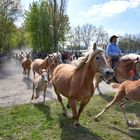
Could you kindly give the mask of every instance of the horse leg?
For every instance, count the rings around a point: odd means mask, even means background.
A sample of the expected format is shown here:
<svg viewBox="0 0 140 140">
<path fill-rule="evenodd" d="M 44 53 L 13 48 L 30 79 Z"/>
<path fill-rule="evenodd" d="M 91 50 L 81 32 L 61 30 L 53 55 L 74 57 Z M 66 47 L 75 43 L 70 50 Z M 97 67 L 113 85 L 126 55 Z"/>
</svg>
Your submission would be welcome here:
<svg viewBox="0 0 140 140">
<path fill-rule="evenodd" d="M 70 108 L 71 106 L 72 112 L 72 117 L 74 121 L 74 126 L 77 127 L 79 126 L 78 117 L 77 109 L 76 104 L 76 100 L 69 99 L 71 100 L 68 101 Z M 69 115 L 69 117 L 70 117 L 70 116 Z"/>
<path fill-rule="evenodd" d="M 97 87 L 97 89 L 99 93 L 99 95 L 102 95 L 102 93 L 99 88 L 99 83 L 102 82 L 101 75 L 97 73 L 95 76 L 96 81 L 95 84 L 95 90 Z"/>
<path fill-rule="evenodd" d="M 31 102 L 30 100 L 31 103 L 34 98 L 35 86 L 33 84 L 33 90 L 31 98 Z"/>
<path fill-rule="evenodd" d="M 102 93 L 99 88 L 99 83 L 96 82 L 95 85 L 95 89 L 96 87 L 99 93 L 99 95 L 102 95 Z"/>
<path fill-rule="evenodd" d="M 79 106 L 78 113 L 76 122 L 76 126 L 79 126 L 79 119 L 80 115 L 83 110 L 85 106 L 89 101 L 89 100 L 86 101 L 85 99 L 85 101 L 80 103 L 80 108 Z"/>
<path fill-rule="evenodd" d="M 128 127 L 135 126 L 137 123 L 137 121 L 132 121 L 128 120 L 128 118 L 125 111 L 125 106 L 124 108 L 125 105 L 128 101 L 128 99 L 123 100 L 120 104 L 119 104 L 122 111 L 124 115 L 126 123 L 128 126 Z"/>
<path fill-rule="evenodd" d="M 98 114 L 93 118 L 96 120 L 97 120 L 99 116 L 100 116 L 108 109 L 114 104 L 120 101 L 121 101 L 124 96 L 124 91 L 118 90 L 118 91 L 115 96 L 113 100 L 107 104 L 105 108 Z"/>
<path fill-rule="evenodd" d="M 33 75 L 35 79 L 35 71 L 33 69 Z"/>
<path fill-rule="evenodd" d="M 29 69 L 27 69 L 27 78 L 29 78 Z"/>
<path fill-rule="evenodd" d="M 24 70 L 25 72 L 25 76 L 26 74 L 26 68 Z"/>
<path fill-rule="evenodd" d="M 23 68 L 23 74 L 26 75 L 26 70 L 27 69 Z"/>
<path fill-rule="evenodd" d="M 55 87 L 54 83 L 53 86 L 54 84 L 54 89 L 57 96 L 58 100 L 60 103 L 62 107 L 63 115 L 67 116 L 67 112 L 65 107 L 62 101 L 62 98 L 60 94 Z"/>
<path fill-rule="evenodd" d="M 45 103 L 46 92 L 46 88 L 44 89 L 43 98 L 43 103 Z"/>
</svg>

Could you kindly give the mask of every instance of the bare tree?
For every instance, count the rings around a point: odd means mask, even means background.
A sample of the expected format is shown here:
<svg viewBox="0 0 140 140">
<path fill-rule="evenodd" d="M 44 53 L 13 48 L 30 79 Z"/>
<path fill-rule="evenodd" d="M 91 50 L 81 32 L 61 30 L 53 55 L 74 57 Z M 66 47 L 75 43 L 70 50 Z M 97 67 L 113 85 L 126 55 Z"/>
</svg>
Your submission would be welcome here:
<svg viewBox="0 0 140 140">
<path fill-rule="evenodd" d="M 86 47 L 87 49 L 90 45 L 90 43 L 93 39 L 96 34 L 96 27 L 90 24 L 86 24 L 82 26 L 81 29 L 81 39 Z"/>
<path fill-rule="evenodd" d="M 100 26 L 100 27 L 96 29 L 96 42 L 99 44 L 107 44 L 108 42 L 108 37 L 109 39 L 108 34 L 107 32 L 106 32 L 102 26 Z"/>
</svg>

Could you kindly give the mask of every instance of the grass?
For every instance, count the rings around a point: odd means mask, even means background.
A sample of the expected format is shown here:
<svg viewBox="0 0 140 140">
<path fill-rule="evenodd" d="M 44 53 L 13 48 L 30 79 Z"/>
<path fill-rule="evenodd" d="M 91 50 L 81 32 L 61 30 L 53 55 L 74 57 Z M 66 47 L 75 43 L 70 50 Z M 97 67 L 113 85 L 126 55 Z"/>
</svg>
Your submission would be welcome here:
<svg viewBox="0 0 140 140">
<path fill-rule="evenodd" d="M 100 117 L 99 122 L 94 122 L 94 117 L 98 112 L 102 110 L 105 105 L 113 98 L 112 94 L 108 94 L 110 95 L 105 95 L 101 97 L 99 96 L 94 96 L 89 103 L 85 108 L 81 115 L 80 120 L 81 126 L 77 129 L 73 127 L 73 121 L 67 118 L 61 114 L 61 105 L 57 102 L 49 102 L 44 105 L 42 104 L 28 104 L 9 107 L 0 108 L 0 140 L 134 140 L 140 140 L 140 131 L 134 132 L 136 131 L 130 132 L 125 124 L 124 117 L 118 106 L 114 106 Z M 127 115 L 128 113 L 130 120 L 135 118 L 140 121 L 140 104 L 136 104 L 129 106 L 127 110 Z"/>
</svg>

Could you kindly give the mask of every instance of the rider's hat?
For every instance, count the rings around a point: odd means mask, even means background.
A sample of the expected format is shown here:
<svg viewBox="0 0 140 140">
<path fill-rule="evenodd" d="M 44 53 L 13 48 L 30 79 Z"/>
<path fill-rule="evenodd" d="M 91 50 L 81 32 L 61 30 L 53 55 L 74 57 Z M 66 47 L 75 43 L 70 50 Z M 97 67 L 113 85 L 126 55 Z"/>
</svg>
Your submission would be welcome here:
<svg viewBox="0 0 140 140">
<path fill-rule="evenodd" d="M 110 42 L 112 42 L 113 38 L 118 38 L 118 36 L 114 35 L 110 37 Z"/>
</svg>

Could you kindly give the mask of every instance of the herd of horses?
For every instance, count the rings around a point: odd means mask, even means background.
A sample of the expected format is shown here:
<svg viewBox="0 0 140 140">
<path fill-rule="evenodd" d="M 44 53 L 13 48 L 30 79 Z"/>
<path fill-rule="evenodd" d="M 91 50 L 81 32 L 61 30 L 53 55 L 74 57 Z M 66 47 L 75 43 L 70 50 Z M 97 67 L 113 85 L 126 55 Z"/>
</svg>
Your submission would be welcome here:
<svg viewBox="0 0 140 140">
<path fill-rule="evenodd" d="M 127 125 L 130 126 L 134 125 L 134 122 L 129 121 L 125 112 L 124 107 L 128 100 L 139 102 L 140 100 L 140 82 L 139 78 L 140 74 L 140 62 L 139 60 L 140 56 L 135 54 L 128 55 L 122 56 L 120 60 L 116 65 L 114 69 L 111 68 L 111 61 L 106 55 L 105 51 L 102 49 L 97 47 L 95 42 L 93 46 L 93 50 L 80 60 L 77 60 L 79 64 L 73 65 L 75 64 L 63 64 L 61 59 L 61 55 L 57 53 L 58 54 L 49 55 L 44 59 L 38 58 L 32 61 L 29 54 L 27 54 L 23 58 L 21 53 L 21 63 L 23 70 L 23 74 L 27 74 L 28 79 L 30 75 L 31 68 L 33 72 L 33 92 L 31 100 L 39 98 L 39 92 L 44 91 L 43 97 L 44 96 L 43 100 L 45 103 L 45 96 L 47 87 L 49 82 L 51 81 L 58 99 L 62 107 L 63 114 L 68 117 L 74 119 L 74 126 L 77 127 L 79 126 L 79 118 L 81 113 L 86 105 L 90 100 L 93 95 L 96 87 L 101 95 L 99 87 L 99 83 L 103 80 L 108 83 L 112 83 L 112 87 L 118 89 L 115 95 L 113 100 L 109 103 L 107 105 L 96 117 L 95 115 L 95 120 L 104 112 L 114 104 L 117 103 L 119 104 L 124 114 Z M 66 106 L 72 110 L 72 115 L 68 112 L 62 100 L 62 96 L 66 97 L 68 101 Z M 79 109 L 77 106 L 78 101 L 80 104 Z M 130 72 L 133 70 L 133 78 Z M 95 80 L 95 85 L 93 84 L 93 80 Z M 115 76 L 115 81 L 112 80 Z"/>
</svg>

